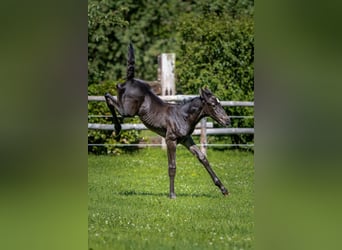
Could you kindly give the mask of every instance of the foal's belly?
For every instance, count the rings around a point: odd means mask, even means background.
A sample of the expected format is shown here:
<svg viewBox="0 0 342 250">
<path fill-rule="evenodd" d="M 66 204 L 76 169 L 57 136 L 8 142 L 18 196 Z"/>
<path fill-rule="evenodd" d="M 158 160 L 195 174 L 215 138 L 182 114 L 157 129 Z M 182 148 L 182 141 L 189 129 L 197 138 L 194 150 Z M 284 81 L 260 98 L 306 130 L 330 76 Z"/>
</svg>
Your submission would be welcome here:
<svg viewBox="0 0 342 250">
<path fill-rule="evenodd" d="M 142 121 L 145 126 L 152 131 L 165 138 L 166 134 L 166 129 L 162 127 L 154 126 L 150 124 L 143 121 Z"/>
</svg>

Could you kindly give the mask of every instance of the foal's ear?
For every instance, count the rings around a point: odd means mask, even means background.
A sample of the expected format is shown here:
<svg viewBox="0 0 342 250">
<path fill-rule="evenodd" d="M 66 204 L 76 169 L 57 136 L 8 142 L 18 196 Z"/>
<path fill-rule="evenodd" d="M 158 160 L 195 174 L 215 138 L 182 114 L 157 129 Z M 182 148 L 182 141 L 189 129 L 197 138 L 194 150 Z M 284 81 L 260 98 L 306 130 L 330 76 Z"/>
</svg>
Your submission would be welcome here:
<svg viewBox="0 0 342 250">
<path fill-rule="evenodd" d="M 199 91 L 200 95 L 204 100 L 208 100 L 209 97 L 211 93 L 208 89 L 207 87 L 203 88 L 200 88 Z"/>
<path fill-rule="evenodd" d="M 204 88 L 200 88 L 199 93 L 200 91 L 200 95 L 204 100 L 205 98 L 205 100 L 209 98 L 212 94 L 208 88 L 206 87 Z"/>
</svg>

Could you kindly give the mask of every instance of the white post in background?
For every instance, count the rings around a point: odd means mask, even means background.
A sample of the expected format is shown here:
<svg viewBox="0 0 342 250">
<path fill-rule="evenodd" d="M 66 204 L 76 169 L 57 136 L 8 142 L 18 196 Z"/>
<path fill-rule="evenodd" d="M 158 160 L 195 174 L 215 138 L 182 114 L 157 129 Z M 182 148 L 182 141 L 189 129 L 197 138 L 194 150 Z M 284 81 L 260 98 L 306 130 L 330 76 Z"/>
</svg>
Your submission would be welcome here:
<svg viewBox="0 0 342 250">
<path fill-rule="evenodd" d="M 160 94 L 163 96 L 171 95 L 175 95 L 176 94 L 175 81 L 175 54 L 173 53 L 162 53 L 158 58 L 158 63 L 159 65 L 158 70 L 158 80 L 160 79 L 162 93 Z M 162 148 L 166 150 L 166 145 L 165 140 L 166 139 L 162 138 Z"/>
<path fill-rule="evenodd" d="M 160 55 L 160 65 L 161 73 L 160 77 L 162 92 L 162 96 L 171 95 L 175 95 L 176 90 L 175 89 L 175 54 L 173 53 L 164 53 Z"/>
</svg>

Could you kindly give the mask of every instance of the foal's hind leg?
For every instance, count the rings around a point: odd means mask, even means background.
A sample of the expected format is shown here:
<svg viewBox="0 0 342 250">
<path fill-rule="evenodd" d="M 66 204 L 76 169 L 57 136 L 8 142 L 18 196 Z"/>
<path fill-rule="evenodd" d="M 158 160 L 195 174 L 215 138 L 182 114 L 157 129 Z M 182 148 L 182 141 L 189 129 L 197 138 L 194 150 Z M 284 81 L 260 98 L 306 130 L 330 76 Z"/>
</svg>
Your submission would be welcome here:
<svg viewBox="0 0 342 250">
<path fill-rule="evenodd" d="M 174 181 L 176 173 L 176 142 L 172 140 L 168 139 L 166 139 L 167 148 L 168 162 L 168 170 L 170 182 L 170 189 L 169 198 L 174 199 L 176 198 L 176 195 L 174 189 Z"/>
<path fill-rule="evenodd" d="M 193 141 L 191 137 L 188 137 L 182 144 L 191 152 L 192 152 L 203 165 L 206 169 L 207 171 L 210 175 L 214 183 L 221 191 L 223 195 L 228 195 L 228 191 L 221 182 L 212 169 L 206 157 L 200 150 Z"/>
<path fill-rule="evenodd" d="M 110 110 L 112 114 L 113 121 L 115 129 L 116 137 L 117 135 L 118 137 L 121 130 L 121 126 L 119 121 L 117 117 L 115 109 L 119 111 L 121 114 L 121 109 L 122 109 L 119 103 L 115 100 L 113 96 L 112 96 L 108 93 L 106 93 L 105 96 L 106 101 L 107 105 Z"/>
</svg>

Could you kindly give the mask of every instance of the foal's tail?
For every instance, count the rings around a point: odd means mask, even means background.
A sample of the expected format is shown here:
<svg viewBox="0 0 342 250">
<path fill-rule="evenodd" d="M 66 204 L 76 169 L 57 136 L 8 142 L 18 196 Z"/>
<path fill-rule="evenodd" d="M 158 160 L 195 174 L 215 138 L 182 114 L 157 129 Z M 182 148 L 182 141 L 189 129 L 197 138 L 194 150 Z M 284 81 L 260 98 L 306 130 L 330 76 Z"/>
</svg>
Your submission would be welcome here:
<svg viewBox="0 0 342 250">
<path fill-rule="evenodd" d="M 127 80 L 130 80 L 134 78 L 135 63 L 134 52 L 133 46 L 131 42 L 128 47 L 127 64 Z"/>
</svg>

